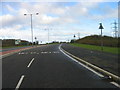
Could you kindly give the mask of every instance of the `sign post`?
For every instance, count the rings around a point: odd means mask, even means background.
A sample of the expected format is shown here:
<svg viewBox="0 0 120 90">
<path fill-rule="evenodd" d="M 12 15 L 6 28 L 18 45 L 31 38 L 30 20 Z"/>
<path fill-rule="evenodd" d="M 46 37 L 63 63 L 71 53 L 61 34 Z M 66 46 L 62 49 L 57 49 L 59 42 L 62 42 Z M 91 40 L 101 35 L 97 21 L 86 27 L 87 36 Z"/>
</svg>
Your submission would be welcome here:
<svg viewBox="0 0 120 90">
<path fill-rule="evenodd" d="M 102 34 L 102 29 L 104 29 L 102 25 L 102 23 L 100 23 L 99 29 L 101 29 L 101 51 L 103 51 L 103 45 Z"/>
</svg>

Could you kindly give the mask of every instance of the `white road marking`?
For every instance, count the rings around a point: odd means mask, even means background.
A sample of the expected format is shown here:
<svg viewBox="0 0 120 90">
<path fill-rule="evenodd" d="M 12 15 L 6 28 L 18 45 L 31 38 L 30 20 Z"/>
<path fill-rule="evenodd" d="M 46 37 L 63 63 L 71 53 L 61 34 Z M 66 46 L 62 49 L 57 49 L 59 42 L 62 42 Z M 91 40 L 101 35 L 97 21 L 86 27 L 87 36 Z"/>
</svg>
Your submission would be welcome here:
<svg viewBox="0 0 120 90">
<path fill-rule="evenodd" d="M 24 53 L 27 54 L 28 54 L 28 52 Z"/>
<path fill-rule="evenodd" d="M 40 52 L 43 53 L 49 53 L 47 52 Z"/>
<path fill-rule="evenodd" d="M 33 54 L 33 52 L 29 52 L 32 54 Z"/>
<path fill-rule="evenodd" d="M 23 75 L 22 75 L 15 89 L 16 90 L 18 90 L 25 76 Z"/>
<path fill-rule="evenodd" d="M 114 82 L 109 82 L 112 84 L 120 88 L 120 85 L 118 83 Z"/>
<path fill-rule="evenodd" d="M 105 77 L 103 75 L 99 73 L 87 66 L 81 63 L 75 59 L 63 52 L 60 47 L 62 46 L 60 44 L 59 49 L 64 55 L 65 55 L 74 61 L 86 68 L 96 74 L 101 77 Z"/>
<path fill-rule="evenodd" d="M 60 53 L 58 51 L 55 51 L 51 52 L 41 52 L 42 54 L 53 53 Z"/>
<path fill-rule="evenodd" d="M 59 47 L 59 50 L 65 55 L 74 61 L 78 63 L 89 70 L 101 77 L 103 77 L 105 76 L 97 72 L 91 68 L 81 63 L 75 59 L 68 55 L 64 52 L 61 50 L 61 47 L 62 43 Z M 120 85 L 118 83 L 114 82 L 109 82 L 112 84 L 120 88 Z"/>
<path fill-rule="evenodd" d="M 52 53 L 60 53 L 57 51 L 55 52 L 55 51 Z"/>
<path fill-rule="evenodd" d="M 24 54 L 24 52 L 20 53 L 23 54 Z"/>
<path fill-rule="evenodd" d="M 29 63 L 27 67 L 29 68 L 32 63 L 34 60 L 34 58 L 33 58 L 30 63 Z"/>
<path fill-rule="evenodd" d="M 55 53 L 57 52 L 52 52 Z"/>
</svg>

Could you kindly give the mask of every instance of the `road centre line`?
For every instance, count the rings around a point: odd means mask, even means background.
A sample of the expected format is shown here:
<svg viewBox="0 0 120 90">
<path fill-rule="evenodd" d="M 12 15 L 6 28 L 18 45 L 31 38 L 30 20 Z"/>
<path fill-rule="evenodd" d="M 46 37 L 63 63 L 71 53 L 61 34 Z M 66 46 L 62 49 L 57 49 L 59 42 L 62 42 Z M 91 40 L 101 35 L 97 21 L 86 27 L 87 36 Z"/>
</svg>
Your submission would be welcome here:
<svg viewBox="0 0 120 90">
<path fill-rule="evenodd" d="M 25 76 L 23 75 L 22 75 L 15 89 L 16 90 L 18 90 Z"/>
<path fill-rule="evenodd" d="M 34 60 L 34 57 L 30 62 L 27 67 L 29 68 Z"/>
</svg>

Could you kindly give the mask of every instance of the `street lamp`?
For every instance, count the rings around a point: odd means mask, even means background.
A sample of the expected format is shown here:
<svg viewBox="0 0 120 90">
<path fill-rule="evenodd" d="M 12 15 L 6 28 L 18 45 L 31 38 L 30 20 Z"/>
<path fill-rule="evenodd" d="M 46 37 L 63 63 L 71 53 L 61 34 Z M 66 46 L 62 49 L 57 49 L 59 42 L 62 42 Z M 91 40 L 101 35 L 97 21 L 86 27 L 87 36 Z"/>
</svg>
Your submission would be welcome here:
<svg viewBox="0 0 120 90">
<path fill-rule="evenodd" d="M 102 29 L 104 29 L 102 25 L 102 23 L 100 23 L 99 29 L 101 29 L 101 49 L 103 52 L 103 45 L 102 34 Z"/>
<path fill-rule="evenodd" d="M 35 46 L 37 43 L 37 38 L 35 36 Z"/>
<path fill-rule="evenodd" d="M 47 28 L 44 30 L 48 30 L 48 45 L 49 43 L 49 28 Z"/>
<path fill-rule="evenodd" d="M 26 15 L 30 15 L 31 17 L 31 31 L 32 43 L 32 47 L 33 45 L 33 30 L 32 19 L 33 14 L 24 14 L 26 17 Z M 37 16 L 39 13 L 36 13 Z"/>
<path fill-rule="evenodd" d="M 75 41 L 75 37 L 76 37 L 74 33 L 74 39 Z"/>
</svg>

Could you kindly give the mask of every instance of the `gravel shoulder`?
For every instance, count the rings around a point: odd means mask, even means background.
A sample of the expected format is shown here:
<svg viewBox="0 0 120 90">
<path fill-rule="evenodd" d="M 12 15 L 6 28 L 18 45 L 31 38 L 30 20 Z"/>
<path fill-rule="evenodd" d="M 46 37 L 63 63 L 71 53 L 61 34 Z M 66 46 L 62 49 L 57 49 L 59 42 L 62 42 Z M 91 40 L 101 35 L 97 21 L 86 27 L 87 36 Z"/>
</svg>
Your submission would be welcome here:
<svg viewBox="0 0 120 90">
<path fill-rule="evenodd" d="M 99 67 L 116 75 L 120 76 L 119 72 L 120 73 L 119 71 L 118 73 L 119 67 L 120 69 L 120 64 L 119 59 L 117 54 L 114 54 L 103 52 L 98 51 L 90 50 L 84 48 L 73 46 L 69 44 L 62 44 L 62 48 L 68 52 L 86 61 Z"/>
</svg>

